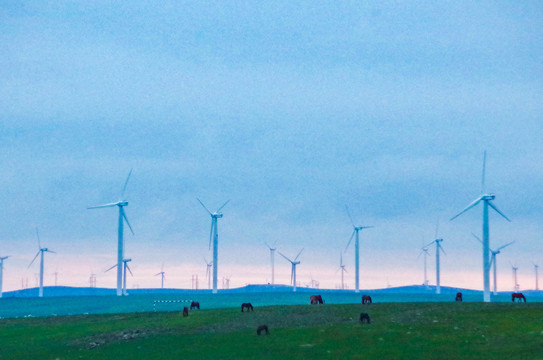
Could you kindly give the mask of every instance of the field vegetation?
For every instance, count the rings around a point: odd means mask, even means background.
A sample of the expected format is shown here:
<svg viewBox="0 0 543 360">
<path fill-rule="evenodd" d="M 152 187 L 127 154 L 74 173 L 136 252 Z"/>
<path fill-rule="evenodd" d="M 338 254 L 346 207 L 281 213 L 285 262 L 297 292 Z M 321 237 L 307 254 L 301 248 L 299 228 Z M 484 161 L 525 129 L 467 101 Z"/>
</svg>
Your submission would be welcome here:
<svg viewBox="0 0 543 360">
<path fill-rule="evenodd" d="M 0 320 L 0 359 L 269 359 L 531 359 L 543 359 L 543 303 L 452 303 L 375 303 L 371 305 L 352 304 L 322 305 L 256 306 L 254 312 L 241 312 L 239 308 L 194 310 L 188 317 L 183 317 L 180 312 L 151 312 L 8 319 Z M 269 326 L 270 335 L 257 336 L 256 329 L 261 323 Z M 362 311 L 371 316 L 371 324 L 361 324 L 358 317 Z"/>
</svg>

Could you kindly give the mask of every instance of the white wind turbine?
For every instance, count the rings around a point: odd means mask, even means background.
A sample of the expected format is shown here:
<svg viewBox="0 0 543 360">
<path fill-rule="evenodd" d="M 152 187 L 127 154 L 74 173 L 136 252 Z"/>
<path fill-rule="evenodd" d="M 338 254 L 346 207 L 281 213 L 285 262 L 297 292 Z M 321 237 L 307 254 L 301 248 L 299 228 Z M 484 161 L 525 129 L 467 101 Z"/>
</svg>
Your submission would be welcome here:
<svg viewBox="0 0 543 360">
<path fill-rule="evenodd" d="M 206 264 L 206 277 L 208 280 L 208 289 L 211 289 L 211 272 L 212 262 L 208 262 L 206 258 L 204 256 L 204 260 Z"/>
<path fill-rule="evenodd" d="M 513 275 L 514 287 L 514 291 L 518 292 L 519 291 L 519 287 L 517 275 L 518 267 L 511 265 L 512 267 Z"/>
<path fill-rule="evenodd" d="M 440 243 L 444 241 L 442 240 L 444 239 L 438 238 L 423 247 L 424 248 L 426 248 L 435 243 L 436 247 L 436 294 L 440 294 L 440 249 L 445 255 L 445 252 Z"/>
<path fill-rule="evenodd" d="M 164 270 L 164 263 L 161 268 L 161 272 L 158 273 L 153 276 L 157 276 L 161 275 L 161 287 L 163 290 L 164 286 L 165 273 Z"/>
<path fill-rule="evenodd" d="M 292 260 L 288 258 L 280 252 L 279 253 L 280 255 L 292 264 L 291 273 L 291 281 L 293 285 L 293 292 L 297 291 L 296 290 L 296 265 L 300 264 L 300 261 L 297 261 L 298 258 L 304 249 L 302 248 L 296 257 Z"/>
<path fill-rule="evenodd" d="M 427 257 L 431 255 L 429 253 L 427 247 L 423 247 L 422 249 L 421 247 L 421 251 L 418 256 L 419 258 L 422 254 L 424 257 L 424 282 L 423 284 L 427 289 L 429 284 L 427 276 Z"/>
<path fill-rule="evenodd" d="M 118 223 L 118 240 L 117 263 L 117 296 L 122 296 L 123 292 L 122 284 L 123 274 L 123 264 L 122 266 L 123 258 L 124 247 L 123 238 L 123 226 L 125 221 L 133 235 L 134 233 L 124 211 L 124 207 L 128 205 L 128 201 L 124 200 L 123 201 L 126 188 L 132 172 L 132 170 L 130 170 L 121 193 L 120 200 L 116 202 L 97 206 L 89 207 L 86 209 L 93 209 L 109 207 L 113 207 L 117 206 L 119 210 Z"/>
<path fill-rule="evenodd" d="M 538 291 L 539 291 L 538 280 L 538 267 L 540 266 L 534 263 L 533 262 L 535 274 L 535 290 Z M 0 288 L 0 297 L 1 295 L 1 286 Z"/>
<path fill-rule="evenodd" d="M 10 257 L 8 256 L 4 256 L 6 257 L 0 257 L 0 298 L 2 298 L 2 291 L 3 273 L 3 264 L 4 260 L 5 260 Z"/>
<path fill-rule="evenodd" d="M 495 250 L 489 249 L 491 253 L 491 258 L 490 265 L 493 269 L 493 278 L 494 282 L 493 287 L 493 294 L 497 296 L 497 270 L 496 255 L 500 254 L 502 249 L 514 243 L 516 241 L 512 241 L 500 247 Z M 472 234 L 482 245 L 483 241 L 478 237 L 472 233 Z"/>
<path fill-rule="evenodd" d="M 213 288 L 212 292 L 217 293 L 218 257 L 218 231 L 217 220 L 223 217 L 223 214 L 219 212 L 227 205 L 230 200 L 226 201 L 222 206 L 213 213 L 209 211 L 205 205 L 198 199 L 197 199 L 205 210 L 208 212 L 211 217 L 211 222 L 210 239 L 209 246 L 211 249 L 211 243 L 213 243 L 213 259 L 212 263 L 213 267 Z"/>
<path fill-rule="evenodd" d="M 337 271 L 341 271 L 341 289 L 343 290 L 345 289 L 344 284 L 344 273 L 348 271 L 345 269 L 345 265 L 343 264 L 342 257 L 342 252 L 340 252 L 340 266 L 336 272 L 337 274 Z"/>
<path fill-rule="evenodd" d="M 133 261 L 130 259 L 123 259 L 122 264 L 123 262 L 123 268 L 122 266 L 123 272 L 123 282 L 122 293 L 124 296 L 128 295 L 127 290 L 126 282 L 127 278 L 127 271 L 130 272 L 130 273 L 133 278 L 133 274 L 129 266 L 128 267 L 128 262 Z M 96 287 L 96 278 L 94 274 L 91 274 L 90 280 L 91 284 L 94 283 L 94 287 Z M 105 273 L 118 266 L 117 264 L 116 264 L 106 270 Z"/>
<path fill-rule="evenodd" d="M 271 284 L 274 285 L 274 254 L 276 250 L 276 248 L 271 246 L 266 242 L 265 241 L 265 245 L 269 248 L 270 252 L 271 262 Z M 274 245 L 272 246 L 275 246 L 275 242 Z"/>
<path fill-rule="evenodd" d="M 510 221 L 492 202 L 495 198 L 495 194 L 486 193 L 485 188 L 485 178 L 486 156 L 486 152 L 485 150 L 483 159 L 482 182 L 481 195 L 459 213 L 450 219 L 451 222 L 453 220 L 482 201 L 483 203 L 483 223 L 482 227 L 483 241 L 483 269 L 484 291 L 484 302 L 490 302 L 490 261 L 489 228 L 488 207 L 490 207 L 507 220 Z"/>
<path fill-rule="evenodd" d="M 345 249 L 345 253 L 349 246 L 354 236 L 355 238 L 355 292 L 359 293 L 359 231 L 363 229 L 372 228 L 375 226 L 355 226 L 354 222 L 347 206 L 345 206 L 348 215 L 354 230 Z"/>
<path fill-rule="evenodd" d="M 43 297 L 43 285 L 44 263 L 44 253 L 46 252 L 55 253 L 54 251 L 50 250 L 47 248 L 42 248 L 39 236 L 38 230 L 36 227 L 36 233 L 38 241 L 39 249 L 35 256 L 31 262 L 28 266 L 29 269 L 38 256 L 39 255 L 41 254 L 40 261 L 40 266 L 39 285 L 39 297 Z"/>
</svg>

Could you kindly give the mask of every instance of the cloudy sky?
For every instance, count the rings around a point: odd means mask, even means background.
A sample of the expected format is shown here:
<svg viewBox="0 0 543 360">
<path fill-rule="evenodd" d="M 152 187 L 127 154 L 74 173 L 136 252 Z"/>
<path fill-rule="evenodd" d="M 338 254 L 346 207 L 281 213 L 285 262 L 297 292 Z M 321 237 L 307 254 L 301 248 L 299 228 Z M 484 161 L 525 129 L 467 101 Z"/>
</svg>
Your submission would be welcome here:
<svg viewBox="0 0 543 360">
<path fill-rule="evenodd" d="M 46 255 L 45 285 L 54 285 L 54 272 L 58 272 L 58 285 L 87 286 L 90 273 L 97 273 L 97 286 L 115 287 L 115 273 L 103 271 L 116 262 L 117 209 L 86 210 L 88 206 L 117 201 L 129 170 L 134 170 L 126 191 L 127 214 L 136 235 L 126 235 L 125 252 L 133 261 L 129 287 L 159 287 L 160 279 L 153 276 L 164 266 L 167 287 L 191 288 L 191 275 L 198 275 L 204 288 L 210 217 L 196 200 L 197 196 L 212 210 L 231 198 L 219 223 L 219 279 L 231 276 L 230 287 L 271 281 L 269 252 L 263 242 L 277 243 L 278 250 L 291 257 L 304 247 L 297 275 L 302 285 L 316 279 L 321 287 L 334 288 L 340 283 L 339 258 L 353 229 L 345 210 L 348 204 L 356 224 L 376 226 L 361 233 L 361 288 L 420 284 L 423 280 L 423 259 L 417 256 L 422 245 L 433 240 L 439 222 L 438 237 L 443 237 L 442 284 L 482 289 L 482 250 L 470 233 L 481 234 L 481 206 L 450 222 L 452 217 L 480 194 L 483 151 L 487 150 L 487 190 L 496 194 L 495 203 L 513 222 L 491 213 L 491 248 L 515 240 L 498 258 L 500 290 L 512 289 L 511 263 L 518 265 L 521 288 L 535 288 L 533 261 L 543 265 L 543 167 L 543 28 L 543 8 L 538 1 L 362 2 L 275 1 L 271 2 L 180 1 L 113 3 L 106 1 L 79 2 L 3 1 L 0 7 L 0 224 L 0 256 L 11 255 L 5 263 L 4 290 L 18 290 L 26 281 L 33 288 L 39 264 L 26 268 L 38 249 L 35 230 L 38 226 L 42 244 L 58 253 Z M 352 244 L 344 255 L 347 285 L 354 288 L 354 254 Z M 276 257 L 276 283 L 290 281 L 290 263 Z M 434 255 L 429 260 L 430 283 L 435 283 Z"/>
</svg>

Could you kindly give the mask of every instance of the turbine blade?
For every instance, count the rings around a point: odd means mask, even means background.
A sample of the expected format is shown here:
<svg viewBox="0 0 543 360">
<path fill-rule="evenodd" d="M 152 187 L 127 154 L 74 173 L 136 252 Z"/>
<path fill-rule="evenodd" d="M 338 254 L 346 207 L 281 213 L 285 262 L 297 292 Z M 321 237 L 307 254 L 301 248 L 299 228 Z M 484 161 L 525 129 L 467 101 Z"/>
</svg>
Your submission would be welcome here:
<svg viewBox="0 0 543 360">
<path fill-rule="evenodd" d="M 347 205 L 345 205 L 346 211 L 353 227 L 355 227 L 354 222 L 352 218 L 349 210 Z"/>
<path fill-rule="evenodd" d="M 36 233 L 39 246 L 39 249 L 41 249 L 41 243 L 39 235 L 38 229 L 36 226 Z"/>
<path fill-rule="evenodd" d="M 157 276 L 163 274 L 160 272 L 156 274 L 153 276 Z"/>
<path fill-rule="evenodd" d="M 278 252 L 280 255 L 288 261 L 292 263 L 293 261 L 288 258 L 280 252 Z"/>
<path fill-rule="evenodd" d="M 344 252 L 346 252 L 355 234 L 356 230 L 353 230 L 352 234 L 345 248 Z"/>
<path fill-rule="evenodd" d="M 122 190 L 121 195 L 121 199 L 125 198 L 124 197 L 125 191 L 131 175 L 132 171 L 132 169 L 131 169 L 128 175 Z"/>
<path fill-rule="evenodd" d="M 498 213 L 508 221 L 511 222 L 511 220 L 505 215 L 490 201 L 488 201 L 488 205 L 491 207 Z"/>
<path fill-rule="evenodd" d="M 103 272 L 107 272 L 111 270 L 116 267 L 117 267 L 117 264 L 116 264 L 112 266 Z"/>
<path fill-rule="evenodd" d="M 129 266 L 127 265 L 126 267 L 129 272 L 130 273 L 133 278 L 134 276 Z"/>
<path fill-rule="evenodd" d="M 38 256 L 40 252 L 41 251 L 38 251 L 33 259 L 28 266 L 27 269 L 30 268 L 30 267 Z"/>
<path fill-rule="evenodd" d="M 439 243 L 438 245 L 439 249 L 445 254 L 446 254 L 445 250 L 443 248 Z"/>
<path fill-rule="evenodd" d="M 132 234 L 135 235 L 131 226 L 126 216 L 124 211 L 121 206 L 122 215 L 128 226 Z"/>
<path fill-rule="evenodd" d="M 216 212 L 217 213 L 219 213 L 221 209 L 222 210 L 230 201 L 230 199 L 226 201 Z"/>
<path fill-rule="evenodd" d="M 271 250 L 272 250 L 272 248 L 265 240 L 264 244 Z"/>
<path fill-rule="evenodd" d="M 482 196 L 478 198 L 471 203 L 469 205 L 456 215 L 452 217 L 449 221 L 451 221 L 453 220 L 465 212 L 473 207 L 478 204 L 478 202 L 482 200 Z"/>
<path fill-rule="evenodd" d="M 305 248 L 302 248 L 294 260 L 295 261 L 296 261 L 304 249 Z"/>
<path fill-rule="evenodd" d="M 211 223 L 210 234 L 209 246 L 209 250 L 211 249 L 211 245 L 213 236 L 213 232 L 214 228 L 213 219 Z"/>
<path fill-rule="evenodd" d="M 513 242 L 510 242 L 498 248 L 496 251 L 499 251 L 504 248 L 514 243 L 516 241 L 511 241 Z"/>
<path fill-rule="evenodd" d="M 484 194 L 485 192 L 485 179 L 486 161 L 486 151 L 485 149 L 483 159 L 482 176 L 481 189 L 481 193 Z"/>
<path fill-rule="evenodd" d="M 56 254 L 56 252 L 51 250 L 47 250 L 49 249 L 45 250 L 45 251 Z"/>
<path fill-rule="evenodd" d="M 423 248 L 426 248 L 430 246 L 434 243 L 435 243 L 435 240 L 431 242 L 424 246 Z"/>
<path fill-rule="evenodd" d="M 436 227 L 435 234 L 434 238 L 437 239 L 438 235 L 439 225 L 439 218 L 436 223 Z"/>
<path fill-rule="evenodd" d="M 198 197 L 197 199 L 205 210 L 210 214 L 208 215 L 212 215 L 212 214 L 202 202 Z"/>
<path fill-rule="evenodd" d="M 475 237 L 482 245 L 483 242 L 478 236 L 473 233 L 471 233 L 473 237 Z"/>
<path fill-rule="evenodd" d="M 102 205 L 87 207 L 87 209 L 93 209 L 109 207 L 113 207 L 118 205 L 118 202 L 114 203 L 111 203 Z"/>
</svg>

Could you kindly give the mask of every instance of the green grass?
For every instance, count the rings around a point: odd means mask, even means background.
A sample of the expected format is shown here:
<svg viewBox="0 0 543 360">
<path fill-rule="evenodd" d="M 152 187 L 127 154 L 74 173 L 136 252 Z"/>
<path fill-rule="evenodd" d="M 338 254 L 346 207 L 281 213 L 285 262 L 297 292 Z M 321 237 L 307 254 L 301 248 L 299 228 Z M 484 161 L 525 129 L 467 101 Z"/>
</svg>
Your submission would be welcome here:
<svg viewBox="0 0 543 360">
<path fill-rule="evenodd" d="M 184 318 L 177 312 L 94 315 L 0 320 L 0 359 L 283 359 L 532 359 L 543 359 L 543 304 L 481 303 L 380 303 L 367 306 L 359 304 L 274 306 L 258 307 L 251 313 L 242 313 L 237 309 L 212 309 L 191 312 L 189 317 Z M 256 336 L 256 327 L 261 324 L 267 324 L 271 332 L 270 336 Z M 358 317 L 361 311 L 370 313 L 372 324 L 359 324 Z"/>
</svg>

